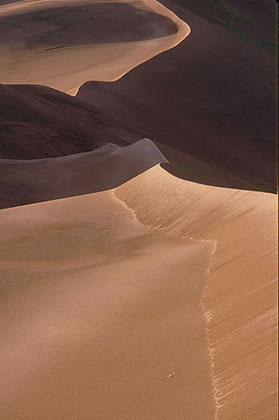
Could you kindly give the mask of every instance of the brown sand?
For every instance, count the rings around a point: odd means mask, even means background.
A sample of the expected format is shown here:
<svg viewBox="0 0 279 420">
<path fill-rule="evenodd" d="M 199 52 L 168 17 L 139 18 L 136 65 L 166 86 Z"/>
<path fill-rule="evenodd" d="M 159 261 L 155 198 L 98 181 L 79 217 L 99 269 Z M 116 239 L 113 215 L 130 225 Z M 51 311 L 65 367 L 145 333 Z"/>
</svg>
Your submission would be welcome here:
<svg viewBox="0 0 279 420">
<path fill-rule="evenodd" d="M 144 224 L 174 236 L 215 241 L 216 251 L 212 260 L 207 288 L 203 296 L 203 304 L 208 323 L 208 344 L 212 359 L 212 371 L 218 419 L 259 419 L 277 420 L 276 364 L 277 358 L 276 320 L 277 302 L 276 296 L 277 262 L 277 228 L 276 224 L 277 206 L 277 199 L 275 195 L 258 192 L 234 190 L 192 183 L 176 178 L 160 167 L 157 166 L 116 189 L 116 196 L 135 212 L 136 217 Z"/>
<path fill-rule="evenodd" d="M 0 211 L 1 235 L 1 335 L 2 339 L 1 350 L 1 420 L 62 419 L 149 419 L 214 419 L 214 404 L 210 374 L 210 361 L 206 346 L 205 321 L 200 304 L 200 299 L 213 246 L 211 242 L 193 241 L 167 237 L 142 226 L 126 208 L 109 191 L 100 193 Z"/>
<path fill-rule="evenodd" d="M 125 1 L 121 2 L 92 0 L 69 0 L 57 1 L 46 0 L 42 1 L 22 1 L 0 6 L 1 45 L 0 50 L 1 79 L 2 83 L 11 84 L 21 83 L 46 85 L 68 93 L 75 94 L 80 85 L 89 80 L 97 80 L 108 81 L 117 80 L 133 68 L 161 52 L 173 47 L 183 40 L 190 32 L 189 26 L 158 2 L 154 0 Z"/>
<path fill-rule="evenodd" d="M 0 212 L 1 230 L 2 346 L 1 345 L 3 400 L 1 419 L 76 418 L 171 419 L 276 419 L 276 225 L 276 197 L 270 194 L 213 187 L 178 179 L 158 165 L 111 191 L 4 210 Z M 207 289 L 202 290 L 207 275 Z"/>
<path fill-rule="evenodd" d="M 77 154 L 55 158 L 46 159 L 24 160 L 0 159 L 0 208 L 9 207 L 60 198 L 107 190 L 115 187 L 157 164 L 167 161 L 158 148 L 148 139 L 143 139 L 129 146 L 122 147 L 109 143 L 102 147 L 91 152 Z"/>
</svg>

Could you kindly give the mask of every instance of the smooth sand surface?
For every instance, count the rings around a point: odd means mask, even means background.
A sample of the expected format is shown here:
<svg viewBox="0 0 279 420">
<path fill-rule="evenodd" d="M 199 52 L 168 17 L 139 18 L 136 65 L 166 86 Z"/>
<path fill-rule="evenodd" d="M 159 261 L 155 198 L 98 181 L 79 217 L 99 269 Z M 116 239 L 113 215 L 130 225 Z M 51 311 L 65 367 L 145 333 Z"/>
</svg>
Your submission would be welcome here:
<svg viewBox="0 0 279 420">
<path fill-rule="evenodd" d="M 276 291 L 277 269 L 277 196 L 267 193 L 220 188 L 188 182 L 175 177 L 158 165 L 116 189 L 116 196 L 135 212 L 135 216 L 144 224 L 175 237 L 181 237 L 215 241 L 216 249 L 211 261 L 209 279 L 202 300 L 207 322 L 208 347 L 212 358 L 212 373 L 218 419 L 250 419 L 277 419 L 277 394 L 276 390 L 277 370 L 277 339 L 276 335 L 277 321 L 277 295 Z"/>
<path fill-rule="evenodd" d="M 200 298 L 205 282 L 209 260 L 214 248 L 214 243 L 173 238 L 153 232 L 139 223 L 131 212 L 110 191 L 0 211 L 1 237 L 1 367 L 1 419 L 89 419 L 147 419 L 214 419 L 214 403 L 210 373 L 210 359 L 207 351 L 205 321 L 200 303 Z"/>
<path fill-rule="evenodd" d="M 276 419 L 276 219 L 277 203 L 275 195 L 215 187 L 184 181 L 170 174 L 166 169 L 158 165 L 122 185 L 114 190 L 9 209 L 0 211 L 1 235 L 1 306 L 2 410 L 1 419 L 76 418 L 171 419 Z"/>
<path fill-rule="evenodd" d="M 46 159 L 24 160 L 0 159 L 0 208 L 10 207 L 60 198 L 107 190 L 116 187 L 144 171 L 159 163 L 168 162 L 158 148 L 148 139 L 143 139 L 129 146 L 120 147 L 112 143 L 106 145 L 91 152 L 83 153 L 60 157 Z"/>
<path fill-rule="evenodd" d="M 115 143 L 123 146 L 142 138 L 118 127 L 116 123 L 106 122 L 107 117 L 93 105 L 53 89 L 44 86 L 26 85 L 0 85 L 0 106 L 1 110 L 0 121 L 0 159 L 37 159 L 60 156 L 69 155 L 93 150 L 108 143 Z"/>
<path fill-rule="evenodd" d="M 173 47 L 183 40 L 190 32 L 190 27 L 169 10 L 158 2 L 154 0 L 122 1 L 66 0 L 60 1 L 44 0 L 42 1 L 20 1 L 0 6 L 0 28 L 1 43 L 0 50 L 1 82 L 7 84 L 28 83 L 46 85 L 71 94 L 75 94 L 80 85 L 89 80 L 96 80 L 107 81 L 117 80 L 137 65 L 166 50 Z"/>
</svg>

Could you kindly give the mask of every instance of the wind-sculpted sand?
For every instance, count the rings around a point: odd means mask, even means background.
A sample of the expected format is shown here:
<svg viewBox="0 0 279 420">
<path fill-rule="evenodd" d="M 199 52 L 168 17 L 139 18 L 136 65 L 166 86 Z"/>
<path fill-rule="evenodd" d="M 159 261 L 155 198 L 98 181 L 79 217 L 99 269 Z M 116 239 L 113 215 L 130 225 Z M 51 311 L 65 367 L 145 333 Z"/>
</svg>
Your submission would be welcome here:
<svg viewBox="0 0 279 420">
<path fill-rule="evenodd" d="M 143 139 L 133 144 L 125 147 L 120 147 L 112 143 L 106 145 L 93 151 L 55 158 L 26 160 L 0 159 L 0 208 L 9 207 L 60 198 L 107 190 L 117 186 L 159 163 L 168 162 L 158 148 L 148 139 Z"/>
<path fill-rule="evenodd" d="M 4 210 L 0 211 L 1 237 L 2 346 L 1 351 L 3 405 L 1 419 L 52 419 L 69 418 L 177 419 L 276 419 L 276 284 L 276 228 L 275 223 L 276 197 L 270 194 L 213 187 L 181 180 L 167 172 L 168 164 L 163 164 L 165 168 L 156 166 L 117 188 L 109 191 Z"/>
<path fill-rule="evenodd" d="M 0 211 L 1 237 L 1 352 L 1 419 L 93 419 L 184 419 L 186 415 L 196 419 L 214 419 L 214 404 L 210 374 L 210 361 L 206 346 L 205 321 L 199 301 L 205 282 L 210 256 L 214 247 L 211 242 L 194 241 L 168 237 L 152 231 L 138 222 L 131 211 L 115 198 L 112 191 L 92 194 Z"/>
<path fill-rule="evenodd" d="M 166 171 L 169 167 L 163 164 L 164 168 L 157 166 L 118 188 L 115 194 L 127 207 L 132 209 L 140 222 L 173 237 L 181 237 L 215 242 L 216 249 L 211 261 L 210 270 L 207 286 L 203 295 L 202 303 L 207 321 L 208 349 L 212 358 L 212 374 L 216 406 L 216 419 L 225 419 L 277 419 L 276 363 L 277 359 L 277 302 L 276 293 L 277 267 L 277 196 L 267 193 L 220 188 L 188 182 L 172 176 Z"/>
<path fill-rule="evenodd" d="M 169 10 L 155 0 L 122 1 L 76 0 L 68 0 L 58 1 L 45 0 L 41 1 L 24 1 L 14 2 L 0 6 L 0 28 L 1 44 L 0 51 L 1 79 L 2 83 L 11 84 L 21 83 L 46 85 L 65 92 L 75 94 L 80 85 L 89 80 L 110 81 L 117 80 L 133 68 L 154 56 L 176 45 L 184 39 L 190 32 L 190 27 Z"/>
<path fill-rule="evenodd" d="M 165 54 L 189 35 L 191 27 L 155 0 L 102 1 L 98 0 L 5 0 L 0 7 L 0 52 L 1 82 L 23 85 L 0 86 L 1 119 L 0 201 L 1 207 L 20 206 L 0 211 L 0 333 L 1 395 L 0 420 L 115 420 L 276 420 L 276 324 L 277 306 L 276 295 L 277 199 L 272 194 L 247 190 L 247 186 L 270 191 L 274 189 L 273 134 L 274 119 L 273 62 L 263 51 L 254 50 L 230 33 L 225 33 L 207 13 L 199 15 L 182 4 L 166 0 L 193 27 L 194 41 Z M 41 84 L 73 94 L 87 80 L 118 83 L 86 83 L 75 98 Z M 229 189 L 224 186 L 236 186 L 243 189 Z M 169 165 L 168 159 L 181 165 Z M 154 57 L 149 63 L 136 67 Z"/>
</svg>

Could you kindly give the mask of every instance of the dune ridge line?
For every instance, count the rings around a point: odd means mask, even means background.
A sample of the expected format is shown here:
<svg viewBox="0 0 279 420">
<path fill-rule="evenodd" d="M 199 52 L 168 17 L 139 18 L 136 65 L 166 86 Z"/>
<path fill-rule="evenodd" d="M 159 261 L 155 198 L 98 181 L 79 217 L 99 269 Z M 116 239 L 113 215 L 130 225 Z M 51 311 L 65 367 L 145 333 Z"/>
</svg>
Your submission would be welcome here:
<svg viewBox="0 0 279 420">
<path fill-rule="evenodd" d="M 178 179 L 158 165 L 115 189 L 114 194 L 135 211 L 135 215 L 139 221 L 169 235 L 210 241 L 213 246 L 210 262 L 210 276 L 201 296 L 201 304 L 204 314 L 209 355 L 211 359 L 212 390 L 216 408 L 215 418 L 219 420 L 241 418 L 243 406 L 248 407 L 247 418 L 261 420 L 268 411 L 272 419 L 276 409 L 276 338 L 273 332 L 276 327 L 276 249 L 276 220 L 277 202 L 274 194 L 207 186 Z M 265 366 L 260 365 L 255 361 L 264 356 Z M 262 345 L 264 340 L 267 345 L 263 356 Z M 265 231 L 265 241 L 261 239 Z M 242 339 L 243 333 L 247 339 Z"/>
</svg>

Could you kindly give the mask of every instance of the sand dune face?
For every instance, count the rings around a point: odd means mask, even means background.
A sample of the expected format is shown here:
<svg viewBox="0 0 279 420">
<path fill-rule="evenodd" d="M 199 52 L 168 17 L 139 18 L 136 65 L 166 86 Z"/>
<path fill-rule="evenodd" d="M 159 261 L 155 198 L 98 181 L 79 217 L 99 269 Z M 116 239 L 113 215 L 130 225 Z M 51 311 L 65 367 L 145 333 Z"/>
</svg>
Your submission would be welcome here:
<svg viewBox="0 0 279 420">
<path fill-rule="evenodd" d="M 110 142 L 120 145 L 126 145 L 140 138 L 110 123 L 106 123 L 106 117 L 95 107 L 61 92 L 42 86 L 25 85 L 11 86 L 0 85 L 0 102 L 1 106 L 0 125 L 0 158 L 17 159 L 36 159 L 74 154 L 92 150 Z"/>
<path fill-rule="evenodd" d="M 276 419 L 276 228 L 275 223 L 276 197 L 270 194 L 213 187 L 180 180 L 158 165 L 114 190 L 0 211 L 1 235 L 1 280 L 2 298 L 1 309 L 3 346 L 1 346 L 3 391 L 2 418 L 16 419 L 76 417 L 103 419 L 115 417 L 128 418 L 185 419 L 185 414 L 196 419 Z"/>
<path fill-rule="evenodd" d="M 277 200 L 275 195 L 256 192 L 227 189 L 186 182 L 169 175 L 165 170 L 157 166 L 116 189 L 115 195 L 135 212 L 135 216 L 145 225 L 173 236 L 215 241 L 216 249 L 211 261 L 210 275 L 202 301 L 208 324 L 208 346 L 212 359 L 212 372 L 215 391 L 216 413 L 218 419 L 276 419 L 276 371 L 277 351 L 276 328 L 277 228 L 276 224 Z M 155 198 L 150 202 L 145 199 L 151 196 Z"/>
<path fill-rule="evenodd" d="M 0 159 L 0 208 L 9 207 L 77 195 L 106 190 L 117 186 L 159 163 L 167 161 L 157 147 L 148 139 L 143 139 L 137 143 L 122 148 L 112 143 L 90 152 L 55 158 L 31 160 L 22 160 Z"/>
<path fill-rule="evenodd" d="M 125 77 L 113 83 L 89 82 L 80 88 L 78 96 L 92 103 L 96 101 L 101 109 L 114 116 L 126 129 L 173 147 L 180 151 L 211 164 L 213 170 L 220 166 L 245 181 L 250 183 L 251 187 L 268 191 L 276 190 L 276 84 L 276 57 L 271 53 L 247 42 L 244 38 L 231 33 L 240 24 L 237 18 L 220 14 L 214 17 L 202 10 L 217 10 L 211 5 L 226 4 L 231 2 L 223 2 L 164 0 L 163 3 L 191 26 L 191 35 L 176 47 L 154 58 L 129 72 Z M 264 26 L 270 26 L 275 20 L 275 13 L 262 13 L 266 17 L 258 20 L 268 19 Z M 252 11 L 251 23 L 245 26 L 257 27 L 257 22 Z M 265 34 L 253 32 L 253 39 L 260 39 Z M 225 26 L 220 24 L 220 20 L 228 24 Z M 191 10 L 197 9 L 202 16 Z M 238 7 L 241 12 L 241 0 Z M 255 10 L 259 7 L 258 1 Z"/>
<path fill-rule="evenodd" d="M 198 419 L 214 419 L 214 404 L 211 384 L 209 359 L 206 347 L 205 324 L 199 301 L 213 247 L 212 243 L 172 238 L 153 232 L 139 223 L 130 212 L 109 191 L 100 193 L 11 209 L 1 211 L 1 318 L 5 320 L 1 327 L 1 356 L 3 369 L 1 377 L 2 410 L 0 417 L 12 419 L 62 419 L 109 419 L 113 418 L 132 419 L 185 419 L 185 414 Z"/>
<path fill-rule="evenodd" d="M 190 27 L 164 6 L 153 0 L 115 2 L 98 0 L 6 0 L 0 5 L 0 60 L 4 82 L 46 84 L 72 94 L 86 80 L 100 80 L 83 86 L 75 98 L 44 86 L 1 86 L 0 153 L 0 205 L 8 207 L 40 201 L 51 200 L 0 211 L 0 298 L 1 420 L 93 420 L 191 420 L 276 420 L 276 321 L 277 309 L 276 292 L 277 200 L 273 194 L 224 188 L 210 185 L 248 187 L 270 191 L 274 186 L 274 59 L 244 42 L 242 32 L 247 15 L 226 2 L 197 1 L 162 0 L 193 28 L 192 43 L 182 42 L 190 32 Z M 254 17 L 269 9 L 259 0 Z M 170 166 L 165 155 L 183 166 Z M 208 17 L 206 12 L 212 7 L 218 10 Z M 188 180 L 204 180 L 206 186 Z M 230 34 L 236 29 L 242 39 Z"/>
<path fill-rule="evenodd" d="M 188 35 L 190 30 L 188 26 L 162 5 L 154 0 L 150 1 L 126 1 L 120 2 L 83 0 L 85 1 L 66 0 L 62 2 L 52 1 L 25 1 L 4 5 L 0 8 L 1 38 L 1 69 L 2 83 L 31 83 L 45 85 L 73 94 L 81 84 L 88 80 L 101 80 L 106 81 L 117 80 L 131 69 L 159 53 L 175 45 Z"/>
</svg>

